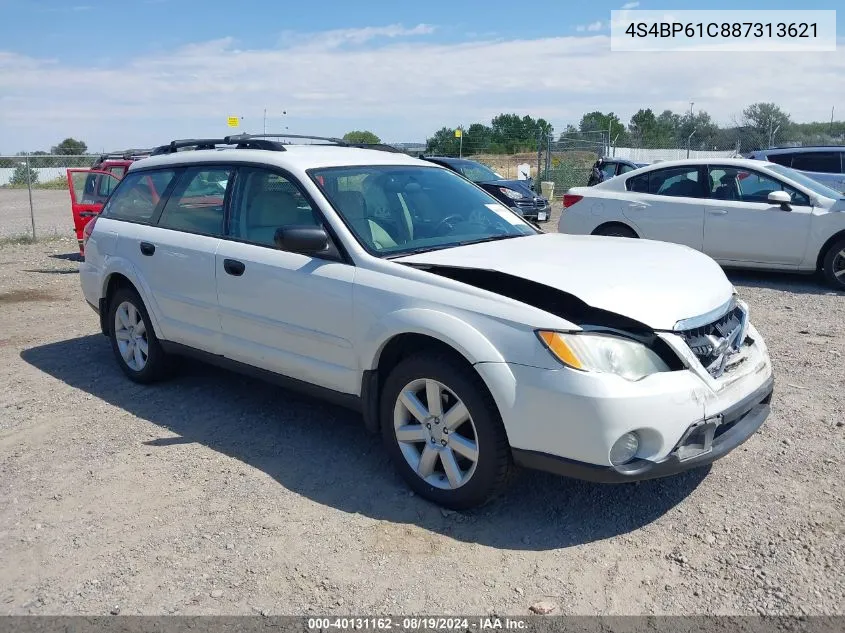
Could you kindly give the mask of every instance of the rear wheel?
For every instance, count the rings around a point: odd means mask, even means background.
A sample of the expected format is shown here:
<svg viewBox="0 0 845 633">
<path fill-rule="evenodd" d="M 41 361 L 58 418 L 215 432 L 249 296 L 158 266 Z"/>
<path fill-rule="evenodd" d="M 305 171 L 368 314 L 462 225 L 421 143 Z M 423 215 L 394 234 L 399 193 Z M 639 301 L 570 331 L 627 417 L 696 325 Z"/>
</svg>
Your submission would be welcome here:
<svg viewBox="0 0 845 633">
<path fill-rule="evenodd" d="M 823 274 L 830 285 L 839 290 L 845 290 L 845 239 L 840 239 L 831 246 L 826 253 L 823 260 L 822 267 Z"/>
<path fill-rule="evenodd" d="M 635 238 L 637 237 L 636 233 L 629 228 L 621 224 L 609 224 L 598 227 L 593 233 L 593 235 L 610 236 L 618 237 Z"/>
<path fill-rule="evenodd" d="M 412 489 L 422 496 L 443 506 L 455 509 L 465 509 L 480 505 L 492 498 L 503 486 L 512 467 L 509 445 L 497 407 L 479 376 L 468 366 L 449 356 L 421 354 L 407 358 L 394 368 L 385 381 L 381 403 L 381 420 L 383 440 L 394 464 Z"/>
<path fill-rule="evenodd" d="M 169 375 L 170 371 L 169 361 L 153 330 L 149 315 L 139 295 L 134 289 L 124 287 L 117 290 L 111 298 L 108 318 L 110 339 L 115 356 L 122 370 L 131 380 L 141 383 L 148 383 L 163 379 Z"/>
</svg>

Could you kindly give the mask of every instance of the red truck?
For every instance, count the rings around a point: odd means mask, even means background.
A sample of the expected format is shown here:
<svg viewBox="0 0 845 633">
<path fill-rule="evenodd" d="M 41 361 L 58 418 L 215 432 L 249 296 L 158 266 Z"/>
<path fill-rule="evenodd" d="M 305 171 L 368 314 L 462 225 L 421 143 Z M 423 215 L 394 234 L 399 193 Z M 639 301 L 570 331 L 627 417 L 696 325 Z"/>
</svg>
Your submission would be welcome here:
<svg viewBox="0 0 845 633">
<path fill-rule="evenodd" d="M 84 256 L 83 233 L 85 227 L 91 218 L 99 214 L 111 192 L 126 173 L 131 163 L 150 155 L 151 150 L 128 150 L 123 152 L 116 152 L 100 156 L 91 168 L 75 168 L 67 169 L 67 176 L 74 227 L 81 255 Z"/>
</svg>

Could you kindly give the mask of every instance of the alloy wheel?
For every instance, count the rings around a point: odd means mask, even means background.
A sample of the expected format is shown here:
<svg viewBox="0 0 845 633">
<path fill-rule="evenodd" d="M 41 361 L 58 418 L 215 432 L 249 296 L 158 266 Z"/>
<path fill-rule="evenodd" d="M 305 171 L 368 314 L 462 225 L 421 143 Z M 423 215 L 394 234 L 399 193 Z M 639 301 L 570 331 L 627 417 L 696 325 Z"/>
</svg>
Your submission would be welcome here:
<svg viewBox="0 0 845 633">
<path fill-rule="evenodd" d="M 149 357 L 149 347 L 146 328 L 142 317 L 135 305 L 127 300 L 119 304 L 115 312 L 114 334 L 121 357 L 128 367 L 132 370 L 138 372 L 142 371 L 146 365 Z"/>
<path fill-rule="evenodd" d="M 418 476 L 431 486 L 446 490 L 454 490 L 464 485 L 472 478 L 477 466 L 479 453 L 478 438 L 475 425 L 465 404 L 445 385 L 436 380 L 423 378 L 413 380 L 402 389 L 394 407 L 394 434 L 405 460 Z"/>
</svg>

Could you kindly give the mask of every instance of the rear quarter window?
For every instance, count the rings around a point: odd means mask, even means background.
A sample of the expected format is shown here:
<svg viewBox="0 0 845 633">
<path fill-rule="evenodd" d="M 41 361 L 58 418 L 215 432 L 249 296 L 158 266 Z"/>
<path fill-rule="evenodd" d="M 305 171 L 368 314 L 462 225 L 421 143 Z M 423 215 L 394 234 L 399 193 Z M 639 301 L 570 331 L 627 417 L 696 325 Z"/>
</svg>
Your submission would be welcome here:
<svg viewBox="0 0 845 633">
<path fill-rule="evenodd" d="M 626 189 L 629 191 L 643 193 L 648 193 L 649 189 L 649 173 L 641 174 L 641 175 L 629 178 L 626 182 Z"/>
<path fill-rule="evenodd" d="M 152 172 L 147 171 L 129 173 L 119 184 L 103 210 L 104 217 L 142 223 L 149 223 L 154 214 L 165 191 L 173 180 L 176 172 L 172 169 Z"/>
</svg>

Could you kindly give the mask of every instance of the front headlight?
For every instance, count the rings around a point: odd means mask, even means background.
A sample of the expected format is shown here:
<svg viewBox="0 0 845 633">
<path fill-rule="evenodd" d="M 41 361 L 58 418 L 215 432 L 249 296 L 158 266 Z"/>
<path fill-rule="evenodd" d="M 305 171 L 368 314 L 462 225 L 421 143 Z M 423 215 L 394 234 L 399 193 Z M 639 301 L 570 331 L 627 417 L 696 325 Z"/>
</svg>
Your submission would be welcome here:
<svg viewBox="0 0 845 633">
<path fill-rule="evenodd" d="M 515 200 L 519 200 L 524 198 L 525 196 L 521 193 L 517 191 L 503 187 L 499 187 L 499 191 L 505 195 L 509 198 Z"/>
<path fill-rule="evenodd" d="M 551 331 L 537 331 L 538 336 L 548 349 L 559 361 L 572 368 L 585 371 L 612 373 L 632 381 L 639 380 L 651 374 L 670 370 L 669 366 L 653 351 L 638 341 L 610 334 L 581 332 L 577 333 L 566 333 Z"/>
</svg>

